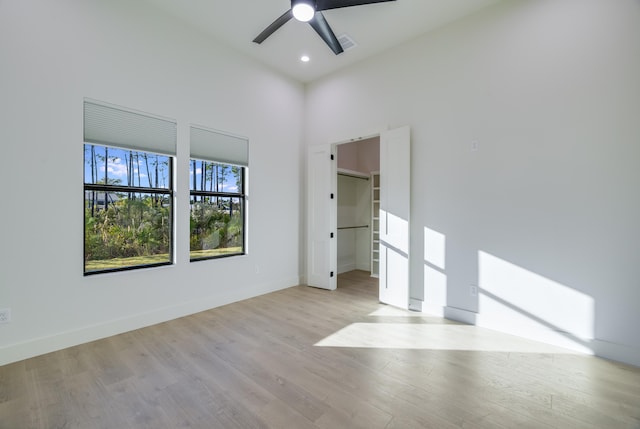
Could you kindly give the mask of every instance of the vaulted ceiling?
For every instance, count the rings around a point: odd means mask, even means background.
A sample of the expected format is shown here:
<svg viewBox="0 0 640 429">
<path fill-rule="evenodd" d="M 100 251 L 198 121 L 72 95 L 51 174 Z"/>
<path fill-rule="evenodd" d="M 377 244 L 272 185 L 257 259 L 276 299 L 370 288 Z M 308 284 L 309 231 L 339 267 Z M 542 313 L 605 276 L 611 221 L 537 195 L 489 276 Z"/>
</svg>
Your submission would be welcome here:
<svg viewBox="0 0 640 429">
<path fill-rule="evenodd" d="M 291 0 L 145 0 L 153 7 L 157 7 L 218 40 L 299 81 L 306 83 L 398 45 L 497 2 L 501 0 L 402 0 L 323 11 L 336 36 L 347 35 L 356 43 L 355 47 L 336 56 L 309 25 L 292 19 L 259 45 L 251 41 L 272 22 L 291 7 Z M 301 55 L 308 55 L 311 60 L 306 63 L 300 61 Z"/>
</svg>

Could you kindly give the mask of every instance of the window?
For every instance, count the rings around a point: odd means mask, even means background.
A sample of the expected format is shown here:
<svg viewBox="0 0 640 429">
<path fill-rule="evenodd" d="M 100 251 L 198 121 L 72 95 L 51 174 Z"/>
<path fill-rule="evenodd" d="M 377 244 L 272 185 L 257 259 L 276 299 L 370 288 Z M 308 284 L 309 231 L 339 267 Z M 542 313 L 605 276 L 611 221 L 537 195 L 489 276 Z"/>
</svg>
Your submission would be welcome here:
<svg viewBox="0 0 640 429">
<path fill-rule="evenodd" d="M 190 257 L 191 261 L 226 256 L 244 254 L 244 211 L 245 204 L 244 185 L 244 167 L 195 159 L 191 159 L 190 176 L 191 180 L 190 203 Z"/>
<path fill-rule="evenodd" d="M 153 151 L 153 147 L 169 152 L 175 147 L 175 122 L 165 120 L 139 113 L 85 101 L 84 186 L 84 275 L 169 264 L 173 263 L 173 158 L 170 154 Z"/>
<path fill-rule="evenodd" d="M 246 182 L 248 143 L 246 139 L 198 127 L 191 126 L 190 190 L 190 261 L 245 254 Z"/>
</svg>

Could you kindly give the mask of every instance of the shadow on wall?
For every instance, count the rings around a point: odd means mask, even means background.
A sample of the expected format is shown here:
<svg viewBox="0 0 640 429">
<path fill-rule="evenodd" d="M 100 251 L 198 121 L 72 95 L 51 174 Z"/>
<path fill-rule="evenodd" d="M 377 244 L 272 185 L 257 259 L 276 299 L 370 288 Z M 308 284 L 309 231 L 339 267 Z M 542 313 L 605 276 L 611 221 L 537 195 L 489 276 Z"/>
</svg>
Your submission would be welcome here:
<svg viewBox="0 0 640 429">
<path fill-rule="evenodd" d="M 594 352 L 588 345 L 594 337 L 594 323 L 595 305 L 593 297 L 537 274 L 483 251 L 478 251 L 479 314 L 483 317 L 482 325 L 579 350 L 588 353 Z"/>
<path fill-rule="evenodd" d="M 484 251 L 478 251 L 478 276 L 474 292 L 478 301 L 478 313 L 472 313 L 472 321 L 478 325 L 586 353 L 593 354 L 594 350 L 591 344 L 595 331 L 594 323 L 595 303 L 592 297 L 567 286 L 530 271 Z M 441 315 L 447 307 L 446 236 L 438 231 L 424 227 L 424 289 L 425 311 Z"/>
<path fill-rule="evenodd" d="M 380 296 L 381 302 L 408 309 L 409 285 L 409 222 L 401 217 L 381 209 L 380 209 Z"/>
<path fill-rule="evenodd" d="M 444 310 L 447 305 L 447 288 L 446 261 L 446 239 L 445 235 L 432 229 L 425 227 L 424 230 L 424 299 L 428 306 L 427 312 L 432 312 L 440 316 L 444 315 Z"/>
</svg>

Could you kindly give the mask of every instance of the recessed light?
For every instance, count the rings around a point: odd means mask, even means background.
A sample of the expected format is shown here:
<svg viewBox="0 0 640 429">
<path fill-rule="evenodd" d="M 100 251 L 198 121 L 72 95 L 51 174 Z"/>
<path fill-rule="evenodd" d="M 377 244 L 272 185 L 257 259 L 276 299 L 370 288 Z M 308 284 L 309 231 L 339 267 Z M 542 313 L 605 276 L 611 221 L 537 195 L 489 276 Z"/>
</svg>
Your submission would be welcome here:
<svg viewBox="0 0 640 429">
<path fill-rule="evenodd" d="M 302 55 L 304 56 L 301 56 L 300 60 L 303 62 L 308 62 L 310 61 L 310 57 L 306 55 Z"/>
</svg>

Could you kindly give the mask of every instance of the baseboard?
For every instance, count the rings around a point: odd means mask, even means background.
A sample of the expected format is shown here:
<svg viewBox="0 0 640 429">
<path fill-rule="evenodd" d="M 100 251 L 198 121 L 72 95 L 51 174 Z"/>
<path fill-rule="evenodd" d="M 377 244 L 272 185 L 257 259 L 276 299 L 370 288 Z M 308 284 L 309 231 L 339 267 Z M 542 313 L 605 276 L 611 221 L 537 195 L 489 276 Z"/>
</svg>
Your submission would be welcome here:
<svg viewBox="0 0 640 429">
<path fill-rule="evenodd" d="M 470 311 L 453 307 L 444 307 L 444 318 L 501 332 L 583 353 L 640 367 L 640 348 L 632 347 L 626 345 L 604 341 L 599 339 L 579 338 L 568 333 L 545 328 L 519 324 L 506 320 L 490 317 Z"/>
<path fill-rule="evenodd" d="M 371 267 L 369 262 L 361 264 L 356 263 L 356 265 L 355 269 L 369 272 L 371 271 Z"/>
<path fill-rule="evenodd" d="M 165 307 L 119 319 L 110 321 L 31 340 L 0 347 L 0 366 L 74 346 L 175 319 L 215 308 L 220 306 L 298 285 L 303 283 L 301 278 L 296 276 L 269 283 L 257 284 L 248 289 L 237 291 L 232 290 L 225 294 L 213 296 Z"/>
<path fill-rule="evenodd" d="M 352 263 L 348 264 L 338 265 L 338 274 L 340 274 L 352 271 L 356 269 L 356 265 L 355 263 Z"/>
<path fill-rule="evenodd" d="M 410 298 L 409 301 L 409 310 L 413 311 L 422 312 L 423 312 L 423 301 L 418 299 Z"/>
<path fill-rule="evenodd" d="M 594 354 L 597 356 L 635 366 L 640 367 L 640 348 L 632 347 L 616 343 L 607 342 L 602 340 L 594 339 L 591 345 Z"/>
<path fill-rule="evenodd" d="M 428 314 L 432 316 L 441 317 L 445 318 L 445 308 L 447 308 L 440 305 L 435 305 L 424 302 L 422 302 L 422 312 Z"/>
<path fill-rule="evenodd" d="M 477 313 L 466 310 L 448 306 L 443 308 L 444 317 L 447 319 L 464 323 L 472 325 L 476 325 L 476 319 Z"/>
</svg>

